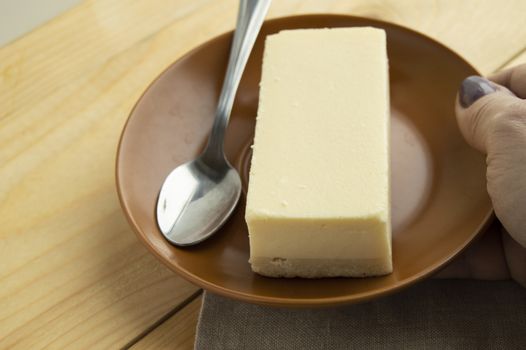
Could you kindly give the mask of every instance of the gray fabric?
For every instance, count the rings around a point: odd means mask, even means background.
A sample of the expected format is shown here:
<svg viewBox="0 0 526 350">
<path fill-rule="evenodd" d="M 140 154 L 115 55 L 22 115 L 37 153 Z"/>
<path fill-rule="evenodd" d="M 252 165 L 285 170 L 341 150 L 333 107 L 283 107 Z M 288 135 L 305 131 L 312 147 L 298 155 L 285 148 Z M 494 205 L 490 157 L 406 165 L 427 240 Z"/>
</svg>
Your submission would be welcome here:
<svg viewBox="0 0 526 350">
<path fill-rule="evenodd" d="M 425 349 L 526 349 L 526 291 L 513 282 L 491 282 L 467 280 L 429 280 L 397 294 L 362 304 L 320 309 L 292 309 L 261 306 L 239 302 L 205 292 L 205 296 L 197 329 L 196 350 L 227 349 Z"/>
</svg>

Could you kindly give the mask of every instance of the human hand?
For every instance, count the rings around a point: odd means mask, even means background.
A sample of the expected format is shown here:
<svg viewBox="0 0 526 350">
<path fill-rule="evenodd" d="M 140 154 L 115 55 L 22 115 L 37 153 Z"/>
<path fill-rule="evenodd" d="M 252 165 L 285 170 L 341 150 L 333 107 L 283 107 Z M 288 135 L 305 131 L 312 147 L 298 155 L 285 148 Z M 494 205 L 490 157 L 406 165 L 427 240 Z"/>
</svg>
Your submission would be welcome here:
<svg viewBox="0 0 526 350">
<path fill-rule="evenodd" d="M 487 187 L 496 215 L 502 224 L 494 223 L 482 237 L 465 252 L 436 276 L 445 277 L 491 279 L 502 279 L 513 278 L 526 288 L 526 101 L 526 64 L 494 74 L 489 80 L 474 76 L 463 80 L 456 103 L 456 115 L 461 132 L 470 145 L 487 155 Z"/>
</svg>

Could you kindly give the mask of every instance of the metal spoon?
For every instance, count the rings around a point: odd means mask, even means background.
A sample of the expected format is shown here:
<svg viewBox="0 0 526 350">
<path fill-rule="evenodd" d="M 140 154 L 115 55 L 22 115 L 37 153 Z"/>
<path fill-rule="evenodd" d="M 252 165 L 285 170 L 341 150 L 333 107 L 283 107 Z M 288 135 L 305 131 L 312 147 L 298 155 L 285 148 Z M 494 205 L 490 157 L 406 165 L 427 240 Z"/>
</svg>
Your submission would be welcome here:
<svg viewBox="0 0 526 350">
<path fill-rule="evenodd" d="M 233 211 L 239 199 L 241 191 L 241 182 L 237 171 L 230 165 L 225 156 L 223 146 L 225 133 L 237 89 L 245 66 L 269 6 L 271 0 L 241 0 L 238 16 L 227 69 L 215 115 L 214 123 L 204 152 L 196 159 L 175 168 L 164 181 L 159 194 L 156 211 L 158 225 L 165 238 L 173 244 L 179 246 L 186 246 L 196 244 L 206 239 L 216 232 L 226 221 Z"/>
</svg>

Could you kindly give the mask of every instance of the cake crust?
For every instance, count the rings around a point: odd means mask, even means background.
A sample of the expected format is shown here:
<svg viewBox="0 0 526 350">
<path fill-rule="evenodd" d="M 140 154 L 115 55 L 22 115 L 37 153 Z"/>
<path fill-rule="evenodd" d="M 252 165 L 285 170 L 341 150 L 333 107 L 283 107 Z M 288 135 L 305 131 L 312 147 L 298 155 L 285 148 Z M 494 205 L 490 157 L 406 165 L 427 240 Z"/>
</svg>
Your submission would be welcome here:
<svg viewBox="0 0 526 350">
<path fill-rule="evenodd" d="M 339 277 L 356 277 L 379 276 L 388 274 L 392 272 L 392 264 L 390 259 L 381 258 L 375 259 L 296 259 L 274 258 L 257 257 L 250 260 L 253 272 L 269 277 L 280 277 L 291 278 L 295 277 L 308 278 Z"/>
</svg>

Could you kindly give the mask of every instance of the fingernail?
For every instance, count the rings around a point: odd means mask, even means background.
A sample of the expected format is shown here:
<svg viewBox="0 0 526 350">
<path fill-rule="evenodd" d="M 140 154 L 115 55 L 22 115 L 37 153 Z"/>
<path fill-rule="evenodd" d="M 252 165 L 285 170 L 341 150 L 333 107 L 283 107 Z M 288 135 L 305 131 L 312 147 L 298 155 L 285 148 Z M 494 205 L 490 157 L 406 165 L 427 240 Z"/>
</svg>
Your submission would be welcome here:
<svg viewBox="0 0 526 350">
<path fill-rule="evenodd" d="M 459 99 L 460 105 L 464 108 L 466 108 L 473 104 L 474 102 L 483 96 L 496 91 L 489 81 L 485 79 L 478 76 L 470 76 L 463 81 L 460 87 L 459 94 Z"/>
</svg>

